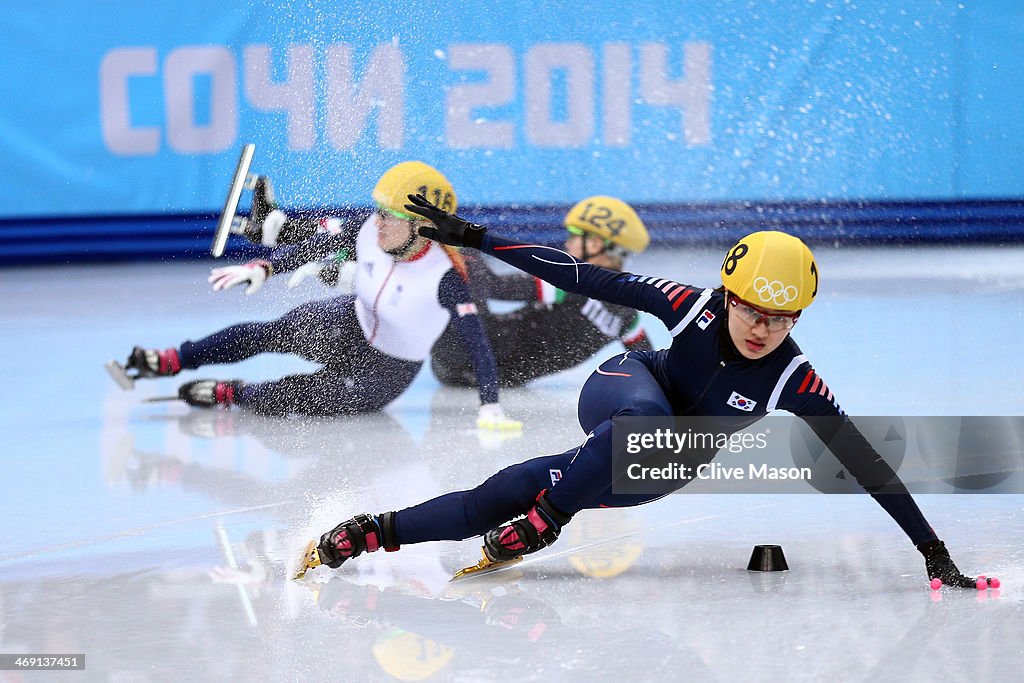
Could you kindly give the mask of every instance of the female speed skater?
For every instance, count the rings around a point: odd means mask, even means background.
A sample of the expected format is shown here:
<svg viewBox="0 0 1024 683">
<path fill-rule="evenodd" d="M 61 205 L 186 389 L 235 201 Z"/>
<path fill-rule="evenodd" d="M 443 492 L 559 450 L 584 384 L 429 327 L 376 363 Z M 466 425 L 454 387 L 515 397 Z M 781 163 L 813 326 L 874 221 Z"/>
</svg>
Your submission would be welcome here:
<svg viewBox="0 0 1024 683">
<path fill-rule="evenodd" d="M 439 208 L 454 210 L 458 201 L 450 181 L 436 169 L 420 161 L 406 161 L 391 168 L 379 178 L 372 195 L 377 209 L 359 224 L 343 225 L 324 221 L 325 229 L 312 230 L 275 207 L 266 178 L 255 186 L 253 214 L 248 226 L 267 235 L 302 234 L 307 238 L 276 248 L 264 259 L 213 270 L 210 279 L 215 291 L 246 283 L 248 295 L 259 289 L 268 277 L 326 258 L 343 258 L 354 254 L 358 268 L 354 294 L 309 302 L 272 321 L 242 323 L 163 351 L 134 347 L 124 367 L 108 367 L 127 389 L 135 379 L 175 375 L 183 369 L 195 369 L 204 365 L 239 362 L 260 353 L 292 353 L 323 366 L 317 371 L 266 382 L 195 380 L 180 386 L 178 397 L 193 406 L 208 407 L 237 405 L 264 414 L 336 415 L 378 411 L 401 394 L 415 378 L 433 343 L 452 320 L 474 365 L 481 404 L 477 425 L 485 429 L 514 429 L 520 424 L 506 417 L 498 401 L 496 364 L 467 285 L 465 267 L 458 252 L 417 234 L 417 226 L 427 223 L 420 216 L 403 211 L 409 192 L 430 196 Z"/>
<path fill-rule="evenodd" d="M 540 279 L 518 272 L 500 276 L 491 271 L 482 257 L 468 252 L 465 257 L 470 276 L 470 287 L 498 364 L 499 385 L 505 387 L 520 386 L 534 379 L 573 368 L 613 342 L 621 342 L 627 350 L 644 351 L 652 348 L 635 310 L 558 289 Z M 626 257 L 644 252 L 649 243 L 649 236 L 641 218 L 626 202 L 610 196 L 598 195 L 579 200 L 565 215 L 563 224 L 566 229 L 565 250 L 579 260 L 613 270 L 622 270 Z M 442 384 L 471 387 L 474 380 L 470 358 L 455 345 L 456 331 L 450 325 L 431 351 L 431 369 Z M 525 302 L 525 306 L 509 312 L 493 313 L 488 306 L 488 299 Z"/>
<path fill-rule="evenodd" d="M 577 411 L 587 438 L 581 446 L 558 455 L 535 458 L 501 470 L 474 489 L 450 493 L 398 512 L 358 516 L 343 522 L 307 546 L 298 575 L 322 563 L 334 568 L 352 557 L 379 549 L 396 550 L 403 544 L 484 536 L 484 558 L 475 570 L 514 560 L 552 544 L 575 513 L 586 508 L 632 506 L 652 501 L 666 492 L 626 495 L 613 492 L 612 418 L 623 416 L 703 416 L 724 431 L 735 432 L 779 408 L 804 419 L 854 478 L 902 528 L 924 557 L 931 586 L 998 587 L 997 579 L 976 579 L 962 574 L 895 472 L 864 439 L 789 334 L 818 291 L 818 269 L 810 250 L 797 238 L 777 231 L 756 232 L 741 239 L 729 250 L 721 268 L 722 288 L 702 289 L 659 278 L 612 271 L 587 264 L 558 249 L 522 243 L 488 233 L 486 229 L 430 205 L 422 196 L 412 196 L 405 208 L 434 222 L 420 233 L 445 244 L 475 248 L 564 289 L 652 313 L 668 327 L 674 340 L 668 349 L 616 355 L 602 364 L 583 385 Z M 695 455 L 706 463 L 716 456 L 714 448 Z"/>
<path fill-rule="evenodd" d="M 498 365 L 498 380 L 501 387 L 517 387 L 537 378 L 567 370 L 586 360 L 612 342 L 621 342 L 628 350 L 651 350 L 637 311 L 557 289 L 540 279 L 520 272 L 499 275 L 492 271 L 481 255 L 463 253 L 470 290 Z M 562 221 L 566 230 L 565 251 L 585 262 L 620 271 L 628 257 L 645 251 L 650 238 L 641 218 L 631 206 L 615 197 L 596 195 L 581 200 L 569 210 Z M 253 194 L 253 219 L 238 232 L 253 243 L 274 247 L 301 242 L 313 235 L 332 228 L 331 219 L 320 220 L 286 215 L 275 206 L 270 179 L 259 175 Z M 431 350 L 431 367 L 438 380 L 448 386 L 476 387 L 477 379 L 472 359 L 460 343 L 461 335 L 457 323 L 451 322 Z M 351 261 L 333 257 L 298 268 L 289 286 L 315 274 L 327 287 L 348 286 Z M 491 312 L 490 300 L 525 303 L 520 309 L 502 313 Z"/>
</svg>

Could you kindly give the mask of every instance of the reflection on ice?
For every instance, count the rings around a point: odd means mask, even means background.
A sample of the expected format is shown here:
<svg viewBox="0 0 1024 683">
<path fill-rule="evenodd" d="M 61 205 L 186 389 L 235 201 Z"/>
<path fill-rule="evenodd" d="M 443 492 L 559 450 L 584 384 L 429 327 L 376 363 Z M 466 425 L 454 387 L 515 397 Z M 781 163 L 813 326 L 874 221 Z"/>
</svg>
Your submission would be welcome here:
<svg viewBox="0 0 1024 683">
<path fill-rule="evenodd" d="M 6 380 L 19 396 L 8 403 L 3 491 L 4 545 L 0 552 L 0 651 L 26 653 L 85 652 L 89 680 L 305 680 L 343 671 L 345 680 L 658 680 L 688 674 L 699 680 L 888 679 L 929 680 L 965 674 L 975 680 L 1007 680 L 1024 668 L 1024 657 L 1015 640 L 1024 629 L 1024 497 L 1011 495 L 922 495 L 918 502 L 965 568 L 984 568 L 1003 580 L 1000 591 L 929 591 L 920 556 L 867 496 L 678 494 L 636 509 L 587 511 L 576 517 L 556 544 L 507 571 L 451 585 L 451 574 L 478 559 L 480 540 L 426 544 L 365 556 L 307 582 L 286 581 L 288 566 L 306 541 L 356 513 L 400 509 L 441 493 L 472 486 L 513 461 L 563 451 L 583 438 L 575 419 L 575 395 L 592 364 L 505 394 L 501 402 L 526 425 L 518 438 L 481 440 L 471 425 L 475 392 L 440 388 L 427 373 L 385 413 L 329 420 L 294 420 L 142 403 L 172 386 L 158 382 L 123 393 L 103 372 L 101 363 L 128 341 L 184 337 L 243 317 L 264 318 L 295 305 L 296 292 L 258 302 L 207 297 L 203 264 L 90 269 L 88 297 L 45 269 L 0 272 L 0 283 L 16 280 L 39 298 L 0 300 L 0 314 L 11 332 L 0 338 Z M 976 248 L 962 251 L 902 250 L 897 261 L 891 252 L 820 250 L 819 261 L 833 280 L 796 335 L 853 415 L 1024 415 L 1018 378 L 996 362 L 1011 357 L 1024 329 L 1021 254 Z M 714 282 L 709 255 L 686 250 L 645 254 L 635 269 L 699 283 Z M 791 570 L 783 574 L 753 574 L 744 570 L 753 545 L 781 543 Z M 281 360 L 271 357 L 239 367 L 247 377 L 281 376 Z M 61 358 L 73 372 L 38 372 L 38 358 Z M 164 307 L 157 318 L 147 306 L 159 299 Z M 921 341 L 939 330 L 941 344 Z M 170 286 L 181 296 L 160 297 Z"/>
</svg>

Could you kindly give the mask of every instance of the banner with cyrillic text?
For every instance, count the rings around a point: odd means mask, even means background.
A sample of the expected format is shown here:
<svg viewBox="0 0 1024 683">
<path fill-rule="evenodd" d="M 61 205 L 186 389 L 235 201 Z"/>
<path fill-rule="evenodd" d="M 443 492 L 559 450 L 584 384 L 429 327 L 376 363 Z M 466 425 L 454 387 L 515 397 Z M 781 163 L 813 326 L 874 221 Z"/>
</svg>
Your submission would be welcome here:
<svg viewBox="0 0 1024 683">
<path fill-rule="evenodd" d="M 1024 124 L 1020 116 L 1024 78 L 1021 10 L 1015 3 L 761 2 L 676 0 L 644 3 L 466 3 L 367 1 L 336 3 L 126 2 L 13 4 L 0 17 L 4 103 L 0 110 L 0 174 L 6 180 L 0 217 L 214 211 L 220 208 L 241 145 L 257 144 L 254 170 L 271 174 L 289 205 L 367 205 L 374 181 L 389 165 L 408 158 L 428 161 L 448 174 L 465 205 L 566 204 L 592 194 L 611 194 L 633 202 L 805 199 L 1006 197 L 1024 195 Z"/>
</svg>

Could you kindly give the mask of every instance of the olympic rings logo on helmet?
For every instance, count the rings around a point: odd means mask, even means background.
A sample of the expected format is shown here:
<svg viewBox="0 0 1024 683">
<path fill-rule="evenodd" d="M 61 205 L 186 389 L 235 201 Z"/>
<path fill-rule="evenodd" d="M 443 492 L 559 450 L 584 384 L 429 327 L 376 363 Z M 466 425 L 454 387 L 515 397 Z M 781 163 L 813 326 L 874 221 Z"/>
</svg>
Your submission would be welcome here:
<svg viewBox="0 0 1024 683">
<path fill-rule="evenodd" d="M 796 287 L 792 285 L 785 285 L 781 282 L 777 280 L 769 282 L 766 277 L 760 276 L 754 280 L 752 287 L 754 291 L 763 303 L 771 303 L 780 308 L 797 299 L 799 293 Z"/>
</svg>

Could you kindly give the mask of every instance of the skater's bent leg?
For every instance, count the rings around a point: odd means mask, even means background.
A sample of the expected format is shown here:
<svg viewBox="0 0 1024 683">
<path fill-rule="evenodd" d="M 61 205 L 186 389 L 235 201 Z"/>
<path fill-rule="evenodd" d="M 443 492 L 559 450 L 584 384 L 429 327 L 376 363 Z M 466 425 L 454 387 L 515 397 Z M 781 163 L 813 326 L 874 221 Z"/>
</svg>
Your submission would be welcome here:
<svg viewBox="0 0 1024 683">
<path fill-rule="evenodd" d="M 665 481 L 663 486 L 652 485 L 653 490 L 640 493 L 614 493 L 614 488 L 617 481 L 622 481 L 622 478 L 612 480 L 610 485 L 593 499 L 586 507 L 591 508 L 608 508 L 631 507 L 653 502 L 686 485 L 691 480 Z M 680 455 L 681 460 L 694 470 L 701 465 L 711 462 L 717 453 L 717 449 L 696 449 L 688 451 Z M 620 470 L 619 477 L 623 476 Z"/>
<path fill-rule="evenodd" d="M 607 360 L 587 381 L 580 395 L 579 408 L 580 424 L 591 431 L 558 483 L 548 494 L 548 501 L 562 512 L 570 516 L 591 505 L 612 486 L 613 479 L 613 418 L 629 416 L 659 417 L 672 415 L 672 408 L 661 387 L 645 365 L 624 353 Z"/>
<path fill-rule="evenodd" d="M 662 388 L 646 365 L 627 352 L 608 359 L 588 378 L 581 391 L 578 406 L 579 422 L 584 431 L 589 433 L 605 420 L 623 416 L 669 416 L 673 414 L 673 409 Z"/>
<path fill-rule="evenodd" d="M 504 522 L 526 512 L 533 505 L 538 494 L 552 484 L 552 472 L 564 471 L 575 450 L 560 455 L 540 457 L 510 466 L 498 472 L 474 489 L 446 494 L 396 513 L 395 522 L 398 541 L 403 544 L 442 540 L 460 540 L 483 534 Z"/>
<path fill-rule="evenodd" d="M 369 346 L 356 316 L 353 296 L 343 296 L 329 299 L 312 301 L 297 307 L 287 313 L 278 321 L 287 339 L 288 352 L 292 353 L 312 362 L 334 367 L 345 372 L 354 372 L 361 368 L 372 367 L 380 354 Z"/>
<path fill-rule="evenodd" d="M 607 362 L 606 374 L 594 373 L 580 398 L 581 423 L 593 422 L 592 432 L 583 446 L 560 455 L 538 458 L 506 468 L 473 490 L 451 493 L 398 512 L 395 517 L 398 540 L 403 544 L 439 540 L 458 540 L 485 533 L 500 524 L 528 511 L 542 490 L 548 487 L 547 502 L 569 517 L 584 508 L 596 506 L 597 499 L 610 489 L 612 477 L 612 417 L 618 415 L 672 415 L 672 409 L 662 390 L 645 366 L 638 361 L 620 356 Z M 594 421 L 602 412 L 606 416 Z"/>
<path fill-rule="evenodd" d="M 311 415 L 328 415 L 327 411 L 317 412 L 324 408 L 322 397 L 331 391 L 331 373 L 326 373 L 322 370 L 308 375 L 293 375 L 272 381 L 245 384 L 236 395 L 236 404 L 260 414 L 283 415 L 295 413 Z"/>
<path fill-rule="evenodd" d="M 275 322 L 254 322 L 237 324 L 214 333 L 197 341 L 185 341 L 179 349 L 182 367 L 186 369 L 196 369 L 204 365 L 234 363 L 244 360 L 260 353 L 280 350 L 279 335 Z"/>
<path fill-rule="evenodd" d="M 643 365 L 637 361 L 626 361 L 631 381 L 608 385 L 613 377 L 596 375 L 598 381 L 588 381 L 589 389 L 581 395 L 581 415 L 586 409 L 592 414 L 604 409 L 610 415 L 597 425 L 582 446 L 560 455 L 534 459 L 502 470 L 475 489 L 446 495 L 396 514 L 399 538 L 404 543 L 438 540 L 457 540 L 484 533 L 499 524 L 527 511 L 534 503 L 538 493 L 545 488 L 550 488 L 546 498 L 560 512 L 570 516 L 582 509 L 594 506 L 596 500 L 610 488 L 612 481 L 612 427 L 611 416 L 621 414 L 671 415 L 671 408 L 660 387 Z"/>
<path fill-rule="evenodd" d="M 570 516 L 591 505 L 612 484 L 613 455 L 612 432 L 612 420 L 606 420 L 595 428 L 575 454 L 558 483 L 548 492 L 548 500 L 560 511 Z"/>
<path fill-rule="evenodd" d="M 355 320 L 350 297 L 337 297 L 333 299 L 313 301 L 299 306 L 273 321 L 243 323 L 226 328 L 197 341 L 185 341 L 180 348 L 182 367 L 194 370 L 203 365 L 239 362 L 260 353 L 272 352 L 296 354 L 314 362 L 330 363 L 348 355 L 347 348 L 354 328 L 357 341 L 366 344 L 358 327 L 353 328 L 350 319 Z"/>
<path fill-rule="evenodd" d="M 420 363 L 397 360 L 385 367 L 377 366 L 355 373 L 342 372 L 330 366 L 308 375 L 292 375 L 275 381 L 247 384 L 242 387 L 236 400 L 239 405 L 263 414 L 294 414 L 320 416 L 355 414 L 379 411 L 404 391 L 418 373 Z"/>
</svg>

